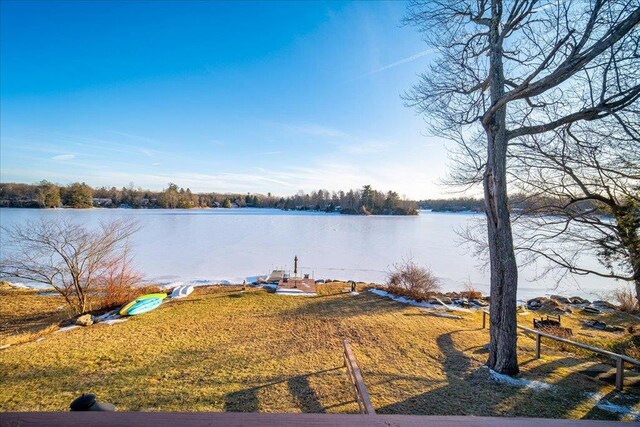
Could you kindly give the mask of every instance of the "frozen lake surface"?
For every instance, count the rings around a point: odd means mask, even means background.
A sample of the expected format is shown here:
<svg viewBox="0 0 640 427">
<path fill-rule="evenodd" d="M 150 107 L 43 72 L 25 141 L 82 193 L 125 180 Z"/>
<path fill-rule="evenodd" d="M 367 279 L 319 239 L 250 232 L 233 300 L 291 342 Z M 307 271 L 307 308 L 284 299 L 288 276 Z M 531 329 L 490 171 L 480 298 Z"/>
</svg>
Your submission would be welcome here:
<svg viewBox="0 0 640 427">
<path fill-rule="evenodd" d="M 0 222 L 2 226 L 43 217 L 65 217 L 82 224 L 96 224 L 101 220 L 126 217 L 136 218 L 142 227 L 132 240 L 135 267 L 150 281 L 167 285 L 178 283 L 204 284 L 224 282 L 241 283 L 245 278 L 267 274 L 274 268 L 293 269 L 293 256 L 298 255 L 302 273 L 308 273 L 317 279 L 349 279 L 382 283 L 393 264 L 410 257 L 418 264 L 430 267 L 441 280 L 443 291 L 462 290 L 465 282 L 470 279 L 478 289 L 487 295 L 489 288 L 489 276 L 479 268 L 482 262 L 460 245 L 460 239 L 455 231 L 481 216 L 477 214 L 420 212 L 419 216 L 358 216 L 305 212 L 288 212 L 272 209 L 235 209 L 169 210 L 97 209 L 84 210 L 64 209 L 49 210 L 0 208 Z M 559 284 L 551 277 L 535 281 L 536 271 L 533 266 L 520 269 L 519 299 L 554 293 L 577 295 L 590 298 L 603 297 L 621 283 L 596 277 L 579 277 Z"/>
</svg>

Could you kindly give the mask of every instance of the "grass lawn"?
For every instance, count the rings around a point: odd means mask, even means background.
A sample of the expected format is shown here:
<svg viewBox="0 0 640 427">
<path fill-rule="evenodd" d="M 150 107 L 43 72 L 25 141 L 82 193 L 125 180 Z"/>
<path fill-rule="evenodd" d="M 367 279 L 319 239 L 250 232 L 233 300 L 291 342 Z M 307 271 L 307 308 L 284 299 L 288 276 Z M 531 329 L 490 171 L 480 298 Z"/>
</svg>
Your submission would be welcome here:
<svg viewBox="0 0 640 427">
<path fill-rule="evenodd" d="M 189 298 L 163 304 L 159 309 L 112 326 L 99 324 L 62 333 L 50 333 L 42 319 L 27 321 L 39 312 L 54 320 L 59 314 L 60 300 L 17 291 L 0 292 L 0 344 L 23 341 L 25 336 L 45 336 L 43 341 L 17 344 L 0 351 L 0 411 L 66 410 L 72 399 L 83 392 L 94 392 L 100 399 L 114 403 L 119 411 L 228 411 L 356 413 L 357 408 L 342 360 L 342 338 L 349 338 L 377 412 L 440 415 L 515 416 L 619 419 L 616 415 L 595 407 L 599 398 L 632 406 L 640 412 L 639 395 L 615 393 L 614 386 L 579 372 L 613 369 L 597 360 L 546 347 L 540 360 L 533 359 L 534 340 L 521 334 L 518 342 L 522 377 L 554 384 L 549 390 L 521 388 L 495 382 L 482 367 L 488 356 L 483 347 L 488 341 L 488 331 L 482 330 L 480 313 L 468 314 L 462 321 L 425 315 L 421 310 L 364 292 L 357 296 L 327 293 L 313 298 L 277 296 L 264 290 L 210 287 L 197 289 Z M 523 316 L 521 323 L 530 325 L 530 317 Z"/>
</svg>

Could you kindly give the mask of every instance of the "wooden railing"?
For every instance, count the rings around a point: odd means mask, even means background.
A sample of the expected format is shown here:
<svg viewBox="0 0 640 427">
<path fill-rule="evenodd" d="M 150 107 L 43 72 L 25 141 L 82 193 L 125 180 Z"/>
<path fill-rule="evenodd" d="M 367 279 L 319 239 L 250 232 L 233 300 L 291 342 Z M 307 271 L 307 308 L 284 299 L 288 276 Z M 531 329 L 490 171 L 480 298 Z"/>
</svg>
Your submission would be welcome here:
<svg viewBox="0 0 640 427">
<path fill-rule="evenodd" d="M 594 353 L 606 356 L 615 360 L 616 362 L 616 373 L 615 386 L 618 391 L 622 391 L 624 386 L 624 362 L 640 366 L 640 361 L 624 355 L 612 352 L 585 344 L 559 337 L 534 329 L 528 328 L 517 324 L 517 328 L 526 332 L 535 334 L 536 347 L 535 350 L 535 358 L 539 360 L 541 352 L 542 337 L 584 349 Z M 488 311 L 483 310 L 483 329 L 486 328 L 486 319 L 489 315 Z"/>
<path fill-rule="evenodd" d="M 356 400 L 358 404 L 361 414 L 376 414 L 372 404 L 366 387 L 363 380 L 361 372 L 358 366 L 350 345 L 349 340 L 345 339 L 343 340 L 344 354 L 344 365 L 346 368 L 351 382 L 354 388 Z"/>
</svg>

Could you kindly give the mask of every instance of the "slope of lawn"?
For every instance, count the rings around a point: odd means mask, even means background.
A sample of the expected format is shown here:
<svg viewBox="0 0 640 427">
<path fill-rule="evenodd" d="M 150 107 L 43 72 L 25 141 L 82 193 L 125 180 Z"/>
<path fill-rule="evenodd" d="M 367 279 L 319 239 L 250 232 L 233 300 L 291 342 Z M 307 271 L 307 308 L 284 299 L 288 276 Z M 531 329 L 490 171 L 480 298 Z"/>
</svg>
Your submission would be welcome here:
<svg viewBox="0 0 640 427">
<path fill-rule="evenodd" d="M 182 411 L 340 412 L 353 413 L 358 410 L 342 360 L 342 338 L 349 338 L 377 412 L 440 415 L 486 415 L 618 419 L 616 415 L 596 407 L 597 400 L 625 404 L 640 412 L 638 395 L 616 393 L 613 386 L 578 371 L 612 370 L 608 364 L 546 347 L 540 360 L 533 359 L 534 340 L 521 334 L 518 340 L 522 377 L 555 385 L 551 387 L 518 387 L 494 381 L 484 365 L 489 332 L 482 330 L 480 313 L 466 314 L 462 321 L 437 317 L 364 291 L 356 296 L 345 293 L 320 295 L 312 298 L 278 296 L 264 290 L 212 287 L 197 289 L 189 298 L 165 303 L 159 309 L 112 326 L 99 324 L 62 333 L 47 333 L 41 341 L 16 344 L 0 351 L 0 411 L 66 411 L 72 399 L 83 392 L 94 392 L 100 399 L 114 403 L 119 411 Z M 2 341 L 16 331 L 6 325 L 34 315 L 16 307 L 23 294 L 9 291 L 0 294 L 2 310 Z M 61 301 L 51 297 L 53 315 Z M 32 296 L 46 302 L 49 297 Z"/>
</svg>

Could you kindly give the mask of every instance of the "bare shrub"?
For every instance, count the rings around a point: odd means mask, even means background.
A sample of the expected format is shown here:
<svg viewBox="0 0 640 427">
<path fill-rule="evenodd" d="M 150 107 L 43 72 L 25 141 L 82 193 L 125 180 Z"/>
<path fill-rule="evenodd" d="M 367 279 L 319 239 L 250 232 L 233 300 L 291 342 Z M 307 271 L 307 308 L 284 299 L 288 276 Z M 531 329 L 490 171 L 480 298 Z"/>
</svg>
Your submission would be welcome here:
<svg viewBox="0 0 640 427">
<path fill-rule="evenodd" d="M 387 290 L 394 294 L 404 296 L 419 301 L 432 297 L 440 290 L 440 284 L 438 279 L 429 269 L 418 266 L 413 260 L 409 259 L 394 265 L 388 275 L 387 284 Z"/>
<path fill-rule="evenodd" d="M 612 292 L 612 296 L 613 300 L 617 303 L 618 307 L 621 311 L 630 312 L 635 312 L 640 310 L 640 307 L 638 306 L 638 302 L 634 293 L 633 290 L 628 287 L 621 287 Z"/>
<path fill-rule="evenodd" d="M 470 299 L 477 299 L 482 298 L 482 294 L 475 286 L 471 280 L 471 278 L 467 278 L 467 279 L 463 284 L 463 289 L 464 289 L 460 294 L 462 297 Z"/>
<path fill-rule="evenodd" d="M 126 246 L 119 256 L 111 260 L 103 273 L 96 279 L 98 283 L 97 288 L 100 296 L 99 301 L 100 308 L 107 309 L 118 307 L 145 293 L 159 292 L 160 288 L 153 286 L 139 286 L 142 276 L 131 267 L 131 259 L 129 256 L 128 249 Z"/>
<path fill-rule="evenodd" d="M 110 281 L 114 284 L 133 282 L 137 276 L 129 268 L 127 242 L 130 236 L 138 230 L 139 226 L 135 221 L 121 220 L 102 222 L 96 228 L 89 228 L 84 225 L 57 218 L 49 218 L 38 221 L 3 227 L 3 251 L 0 263 L 0 277 L 15 278 L 48 285 L 62 295 L 71 309 L 77 314 L 89 311 L 97 292 Z"/>
</svg>

